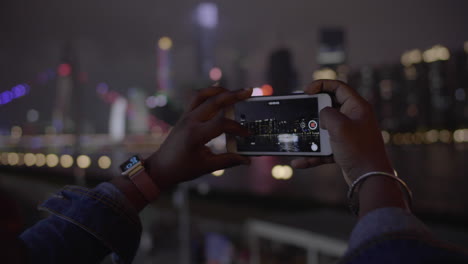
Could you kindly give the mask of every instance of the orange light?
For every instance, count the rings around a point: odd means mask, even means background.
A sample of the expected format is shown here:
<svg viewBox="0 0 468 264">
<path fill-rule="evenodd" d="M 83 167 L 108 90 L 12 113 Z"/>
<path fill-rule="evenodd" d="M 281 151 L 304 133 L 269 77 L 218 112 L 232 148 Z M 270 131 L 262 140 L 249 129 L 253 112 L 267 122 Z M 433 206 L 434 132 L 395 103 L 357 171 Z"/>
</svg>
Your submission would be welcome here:
<svg viewBox="0 0 468 264">
<path fill-rule="evenodd" d="M 273 94 L 273 89 L 271 85 L 267 84 L 266 84 L 261 87 L 264 97 L 265 96 L 269 96 Z"/>
</svg>

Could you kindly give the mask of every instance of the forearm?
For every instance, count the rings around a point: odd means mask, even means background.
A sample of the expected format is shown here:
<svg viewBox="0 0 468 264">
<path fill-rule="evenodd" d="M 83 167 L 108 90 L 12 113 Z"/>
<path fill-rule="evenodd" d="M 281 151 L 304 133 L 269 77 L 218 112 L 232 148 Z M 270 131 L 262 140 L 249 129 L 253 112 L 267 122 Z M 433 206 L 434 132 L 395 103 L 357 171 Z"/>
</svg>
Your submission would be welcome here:
<svg viewBox="0 0 468 264">
<path fill-rule="evenodd" d="M 111 183 L 118 188 L 121 192 L 127 199 L 135 209 L 139 212 L 148 205 L 148 203 L 142 194 L 127 176 L 119 176 L 110 181 L 110 183 Z"/>
<path fill-rule="evenodd" d="M 401 208 L 409 212 L 410 210 L 404 196 L 404 193 L 399 185 L 399 183 L 392 179 L 384 176 L 380 176 L 376 175 L 365 180 L 361 185 L 359 189 L 359 217 L 361 218 L 370 212 L 374 210 L 379 208 L 390 207 L 396 207 Z"/>
</svg>

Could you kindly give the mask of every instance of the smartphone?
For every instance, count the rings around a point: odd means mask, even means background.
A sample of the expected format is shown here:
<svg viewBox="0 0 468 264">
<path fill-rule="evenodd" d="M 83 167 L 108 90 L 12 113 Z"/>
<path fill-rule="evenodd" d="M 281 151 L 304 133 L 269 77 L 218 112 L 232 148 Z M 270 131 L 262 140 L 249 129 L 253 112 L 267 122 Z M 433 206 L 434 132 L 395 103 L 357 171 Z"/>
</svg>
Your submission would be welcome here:
<svg viewBox="0 0 468 264">
<path fill-rule="evenodd" d="M 251 135 L 246 137 L 240 137 L 231 135 L 227 135 L 226 140 L 227 151 L 244 155 L 263 156 L 277 155 L 292 156 L 327 156 L 332 154 L 328 132 L 320 127 L 319 113 L 322 108 L 332 105 L 331 97 L 327 94 L 308 95 L 302 94 L 298 95 L 260 97 L 251 98 L 245 101 L 235 104 L 234 107 L 227 111 L 226 116 L 231 119 L 235 120 L 248 129 Z"/>
</svg>

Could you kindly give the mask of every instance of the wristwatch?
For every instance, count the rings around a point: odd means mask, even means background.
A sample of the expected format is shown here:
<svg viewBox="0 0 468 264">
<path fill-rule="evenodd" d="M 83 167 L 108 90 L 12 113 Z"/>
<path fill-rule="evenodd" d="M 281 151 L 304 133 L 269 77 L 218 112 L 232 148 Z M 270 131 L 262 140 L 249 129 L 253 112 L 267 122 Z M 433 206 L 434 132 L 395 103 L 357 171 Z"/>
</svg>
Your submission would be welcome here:
<svg viewBox="0 0 468 264">
<path fill-rule="evenodd" d="M 144 165 L 144 161 L 139 155 L 135 155 L 119 166 L 122 171 L 122 175 L 128 176 L 129 178 L 145 198 L 149 202 L 154 201 L 158 196 L 160 192 L 158 187 L 151 178 L 146 171 Z"/>
</svg>

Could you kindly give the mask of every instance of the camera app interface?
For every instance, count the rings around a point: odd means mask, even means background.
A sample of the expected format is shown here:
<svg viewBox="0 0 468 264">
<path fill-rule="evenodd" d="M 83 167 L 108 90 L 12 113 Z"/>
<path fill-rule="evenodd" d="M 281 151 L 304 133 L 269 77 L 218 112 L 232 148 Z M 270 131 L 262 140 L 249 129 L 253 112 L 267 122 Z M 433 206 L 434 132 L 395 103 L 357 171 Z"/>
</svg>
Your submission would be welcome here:
<svg viewBox="0 0 468 264">
<path fill-rule="evenodd" d="M 320 152 L 320 140 L 318 110 L 318 98 L 301 98 L 299 99 L 252 101 L 247 101 L 236 104 L 235 111 L 235 119 L 242 125 L 248 128 L 252 135 L 247 137 L 236 137 L 238 151 L 255 152 Z"/>
</svg>

